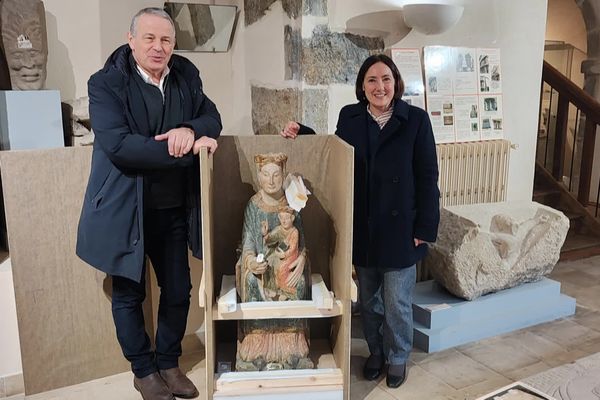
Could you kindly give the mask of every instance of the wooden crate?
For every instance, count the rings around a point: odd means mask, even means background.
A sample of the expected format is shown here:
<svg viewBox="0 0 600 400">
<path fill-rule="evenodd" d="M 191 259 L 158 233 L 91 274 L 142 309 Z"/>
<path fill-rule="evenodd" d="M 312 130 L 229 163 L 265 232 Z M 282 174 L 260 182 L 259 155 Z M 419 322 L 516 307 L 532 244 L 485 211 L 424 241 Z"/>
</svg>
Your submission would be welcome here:
<svg viewBox="0 0 600 400">
<path fill-rule="evenodd" d="M 205 309 L 206 345 L 206 399 L 220 398 L 237 399 L 299 398 L 308 392 L 316 398 L 329 399 L 349 399 L 351 298 L 353 294 L 351 274 L 353 185 L 353 149 L 335 136 L 320 135 L 288 140 L 273 136 L 220 137 L 218 151 L 211 157 L 204 150 L 200 156 L 201 172 L 204 285 L 199 298 Z M 286 172 L 299 172 L 312 193 L 306 207 L 301 213 L 312 271 L 316 276 L 315 288 L 320 288 L 321 298 L 314 304 L 262 305 L 258 307 L 250 307 L 232 302 L 230 276 L 235 275 L 236 249 L 241 239 L 244 208 L 256 189 L 254 154 L 282 151 L 288 155 Z M 317 368 L 313 370 L 242 372 L 216 373 L 217 361 L 235 362 L 237 320 L 253 318 L 287 318 L 291 317 L 309 318 L 311 327 L 311 356 Z M 226 283 L 221 291 L 224 275 Z"/>
</svg>

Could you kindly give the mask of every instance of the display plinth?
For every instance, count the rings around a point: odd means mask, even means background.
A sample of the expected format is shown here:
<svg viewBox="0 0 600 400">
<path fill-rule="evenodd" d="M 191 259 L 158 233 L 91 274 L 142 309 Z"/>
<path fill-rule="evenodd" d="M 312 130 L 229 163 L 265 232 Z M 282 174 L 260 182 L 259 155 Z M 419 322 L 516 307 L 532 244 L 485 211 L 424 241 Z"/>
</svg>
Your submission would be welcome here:
<svg viewBox="0 0 600 400">
<path fill-rule="evenodd" d="M 575 299 L 560 293 L 560 283 L 543 277 L 540 281 L 523 284 L 509 289 L 486 295 L 470 301 L 455 297 L 434 281 L 419 282 L 416 286 L 413 299 L 414 345 L 427 352 L 433 352 L 498 335 L 570 315 L 575 313 Z"/>
<path fill-rule="evenodd" d="M 274 136 L 220 137 L 218 151 L 209 157 L 205 149 L 200 156 L 204 279 L 204 289 L 200 296 L 205 309 L 207 390 L 206 399 L 225 397 L 240 399 L 266 398 L 291 399 L 311 393 L 319 398 L 349 399 L 350 375 L 350 331 L 352 287 L 351 282 L 353 170 L 353 149 L 335 136 L 318 135 L 288 140 Z M 258 310 L 253 305 L 241 304 L 231 289 L 231 275 L 235 275 L 236 249 L 241 238 L 244 210 L 248 201 L 255 192 L 255 154 L 281 152 L 288 154 L 287 172 L 300 173 L 312 194 L 301 213 L 312 272 L 321 277 L 313 280 L 313 290 L 324 296 L 313 300 L 312 305 L 289 301 L 279 307 L 269 304 L 267 310 Z M 251 318 L 268 318 L 308 317 L 311 328 L 311 357 L 317 367 L 313 370 L 263 371 L 250 374 L 243 372 L 228 372 L 216 374 L 217 363 L 233 366 L 231 352 L 235 353 L 235 337 L 230 337 L 236 320 Z M 317 343 L 320 350 L 315 354 L 313 346 Z M 222 281 L 229 282 L 223 289 Z"/>
</svg>

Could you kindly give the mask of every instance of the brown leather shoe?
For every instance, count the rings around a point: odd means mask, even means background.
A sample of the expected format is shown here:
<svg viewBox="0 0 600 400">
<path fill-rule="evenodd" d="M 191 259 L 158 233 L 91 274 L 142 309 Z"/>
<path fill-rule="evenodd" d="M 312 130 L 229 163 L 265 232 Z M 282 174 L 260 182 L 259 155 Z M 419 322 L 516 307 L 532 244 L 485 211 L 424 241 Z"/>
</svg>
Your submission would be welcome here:
<svg viewBox="0 0 600 400">
<path fill-rule="evenodd" d="M 157 371 L 145 377 L 141 378 L 134 377 L 134 388 L 139 391 L 144 400 L 176 400 Z"/>
<path fill-rule="evenodd" d="M 173 395 L 180 398 L 189 399 L 197 397 L 199 394 L 198 390 L 188 377 L 177 367 L 159 371 L 160 375 Z"/>
</svg>

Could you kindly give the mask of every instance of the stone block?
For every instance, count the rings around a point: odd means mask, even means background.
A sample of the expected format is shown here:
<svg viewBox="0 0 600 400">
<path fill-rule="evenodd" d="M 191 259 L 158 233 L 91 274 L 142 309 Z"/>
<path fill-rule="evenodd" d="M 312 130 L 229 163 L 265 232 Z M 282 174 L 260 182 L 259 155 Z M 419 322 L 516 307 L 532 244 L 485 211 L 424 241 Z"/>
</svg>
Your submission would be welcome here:
<svg viewBox="0 0 600 400">
<path fill-rule="evenodd" d="M 301 122 L 306 125 L 311 127 L 319 134 L 324 134 L 328 133 L 328 91 L 325 89 L 304 89 L 301 94 L 302 100 L 302 109 L 303 117 Z"/>
<path fill-rule="evenodd" d="M 557 262 L 569 227 L 569 220 L 562 212 L 534 202 L 505 202 L 454 206 L 442 209 L 437 241 L 431 246 L 429 256 L 423 261 L 424 265 L 431 273 L 434 279 L 455 295 L 468 300 L 474 299 L 482 295 L 513 287 L 522 283 L 535 281 L 550 273 Z"/>
<path fill-rule="evenodd" d="M 311 85 L 325 85 L 333 83 L 354 84 L 359 69 L 365 59 L 370 55 L 382 52 L 384 48 L 383 38 L 378 38 L 342 33 L 332 32 L 324 25 L 320 25 L 314 28 L 312 37 L 308 39 L 303 39 L 302 60 L 302 73 L 305 82 Z"/>
<path fill-rule="evenodd" d="M 289 120 L 300 121 L 300 99 L 299 90 L 294 88 L 282 89 L 272 89 L 256 86 L 252 86 L 251 90 L 252 110 L 252 124 L 254 133 L 258 135 L 277 135 Z"/>
<path fill-rule="evenodd" d="M 245 26 L 249 26 L 262 18 L 266 13 L 266 12 L 276 0 L 245 0 L 244 4 Z M 297 18 L 300 14 L 302 4 L 301 0 L 281 0 L 283 9 L 288 16 L 293 19 Z"/>
<path fill-rule="evenodd" d="M 303 0 L 303 15 L 320 16 L 328 16 L 327 7 L 327 0 Z"/>
</svg>

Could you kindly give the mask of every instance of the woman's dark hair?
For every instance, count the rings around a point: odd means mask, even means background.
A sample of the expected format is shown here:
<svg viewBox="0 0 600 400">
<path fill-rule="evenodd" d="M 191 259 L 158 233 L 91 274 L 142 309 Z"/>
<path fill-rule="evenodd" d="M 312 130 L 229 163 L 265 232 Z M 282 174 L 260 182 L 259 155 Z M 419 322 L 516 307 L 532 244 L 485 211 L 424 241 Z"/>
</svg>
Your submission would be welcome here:
<svg viewBox="0 0 600 400">
<path fill-rule="evenodd" d="M 394 99 L 400 99 L 404 92 L 404 84 L 399 71 L 394 62 L 387 56 L 383 54 L 377 54 L 368 57 L 363 63 L 359 70 L 356 81 L 355 90 L 357 99 L 361 102 L 367 102 L 367 98 L 363 89 L 363 85 L 366 73 L 370 67 L 379 62 L 383 63 L 389 67 L 392 73 L 395 82 Z"/>
</svg>

